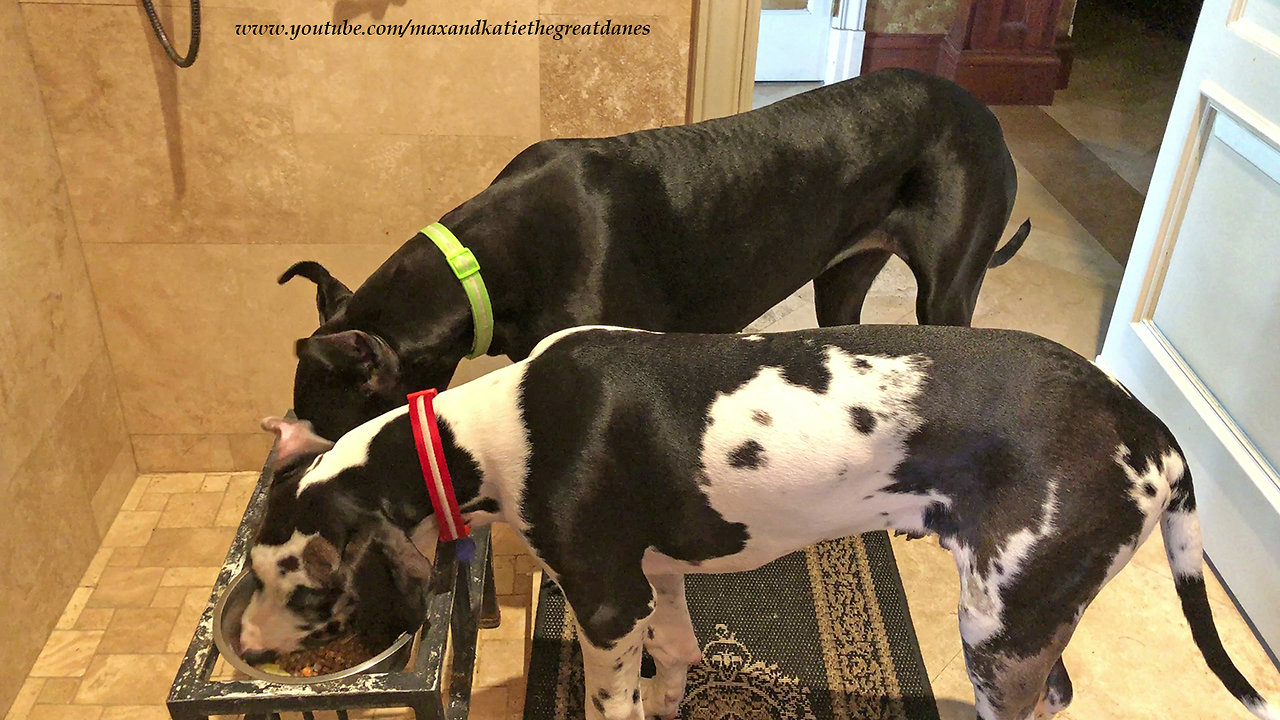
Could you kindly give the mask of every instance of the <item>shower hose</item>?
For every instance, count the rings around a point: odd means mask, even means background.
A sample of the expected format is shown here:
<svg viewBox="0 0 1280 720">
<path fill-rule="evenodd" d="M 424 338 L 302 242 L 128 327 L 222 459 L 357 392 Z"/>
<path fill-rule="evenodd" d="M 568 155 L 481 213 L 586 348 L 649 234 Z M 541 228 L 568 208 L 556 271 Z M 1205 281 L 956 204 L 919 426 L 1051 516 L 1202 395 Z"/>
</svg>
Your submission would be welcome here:
<svg viewBox="0 0 1280 720">
<path fill-rule="evenodd" d="M 178 67 L 187 68 L 195 61 L 198 52 L 200 40 L 200 7 L 199 0 L 190 0 L 191 16 L 191 35 L 188 49 L 185 57 L 178 55 L 167 35 L 153 5 L 153 0 L 141 0 L 155 35 L 168 56 Z"/>
</svg>

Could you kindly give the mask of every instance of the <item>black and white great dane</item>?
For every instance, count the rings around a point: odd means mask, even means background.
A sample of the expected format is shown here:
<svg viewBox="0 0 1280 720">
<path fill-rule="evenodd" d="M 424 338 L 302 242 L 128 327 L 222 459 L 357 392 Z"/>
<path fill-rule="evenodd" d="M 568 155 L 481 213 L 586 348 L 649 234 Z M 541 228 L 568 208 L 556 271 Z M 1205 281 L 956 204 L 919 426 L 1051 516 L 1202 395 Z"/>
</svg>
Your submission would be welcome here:
<svg viewBox="0 0 1280 720">
<path fill-rule="evenodd" d="M 948 80 L 907 70 L 887 70 L 818 89 L 730 118 L 596 139 L 559 139 L 535 143 L 512 160 L 489 187 L 440 219 L 477 258 L 492 300 L 495 328 L 489 354 L 521 359 L 545 336 L 573 325 L 606 324 L 676 332 L 736 332 L 812 279 L 818 319 L 822 326 L 857 324 L 868 287 L 893 253 L 911 268 L 917 284 L 917 317 L 921 324 L 969 325 L 986 270 L 1012 258 L 1031 228 L 1026 222 L 1003 249 L 995 251 L 1015 202 L 1016 173 L 997 120 L 981 102 Z M 300 262 L 283 273 L 281 283 L 299 274 L 316 282 L 321 326 L 298 344 L 293 410 L 331 440 L 396 405 L 411 391 L 445 387 L 473 342 L 472 316 L 464 293 L 432 241 L 419 233 L 399 249 L 353 293 L 316 262 Z"/>
<path fill-rule="evenodd" d="M 465 519 L 475 525 L 509 522 L 562 590 L 579 628 L 584 659 L 588 718 L 615 720 L 673 716 L 682 698 L 687 668 L 700 657 L 684 598 L 683 575 L 748 570 L 817 541 L 880 529 L 936 535 L 956 559 L 961 585 L 958 622 L 981 720 L 1019 720 L 1062 710 L 1073 694 L 1061 654 L 1087 605 L 1159 522 L 1183 609 L 1202 656 L 1231 693 L 1260 718 L 1280 718 L 1233 666 L 1215 630 L 1206 593 L 1195 499 L 1184 457 L 1166 426 L 1109 377 L 1072 351 L 1037 336 L 1011 331 L 942 327 L 851 326 L 765 335 L 661 334 L 615 328 L 584 328 L 558 332 L 537 346 L 528 359 L 438 395 L 435 406 L 444 454 Z M 278 433 L 278 472 L 250 566 L 262 583 L 245 613 L 242 648 L 251 653 L 290 650 L 339 629 L 363 613 L 383 614 L 391 600 L 383 593 L 361 597 L 351 589 L 372 546 L 404 585 L 419 582 L 428 574 L 415 548 L 431 546 L 437 531 L 405 407 L 369 420 L 333 444 L 313 434 L 305 422 L 268 421 Z M 641 647 L 655 659 L 656 677 L 640 679 Z"/>
</svg>

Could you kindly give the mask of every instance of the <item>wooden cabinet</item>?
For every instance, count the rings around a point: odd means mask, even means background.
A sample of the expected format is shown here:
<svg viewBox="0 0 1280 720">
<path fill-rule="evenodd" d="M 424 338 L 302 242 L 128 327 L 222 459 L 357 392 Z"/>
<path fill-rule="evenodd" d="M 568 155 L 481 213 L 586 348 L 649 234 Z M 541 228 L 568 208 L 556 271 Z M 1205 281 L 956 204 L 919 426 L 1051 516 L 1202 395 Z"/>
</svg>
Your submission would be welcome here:
<svg viewBox="0 0 1280 720">
<path fill-rule="evenodd" d="M 1057 21 L 1063 0 L 961 0 L 954 23 L 941 42 L 937 74 L 954 80 L 986 102 L 993 104 L 1050 104 L 1059 81 L 1061 61 L 1054 49 Z"/>
</svg>

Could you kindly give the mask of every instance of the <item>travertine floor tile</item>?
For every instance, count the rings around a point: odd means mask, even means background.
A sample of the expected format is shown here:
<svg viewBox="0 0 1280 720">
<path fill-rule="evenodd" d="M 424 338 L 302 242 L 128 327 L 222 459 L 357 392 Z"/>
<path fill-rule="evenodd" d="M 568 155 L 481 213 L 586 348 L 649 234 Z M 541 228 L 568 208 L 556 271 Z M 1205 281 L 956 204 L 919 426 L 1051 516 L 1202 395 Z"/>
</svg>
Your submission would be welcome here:
<svg viewBox="0 0 1280 720">
<path fill-rule="evenodd" d="M 55 630 L 50 636 L 30 672 L 31 677 L 78 677 L 84 674 L 92 659 L 103 633 L 99 631 Z"/>
<path fill-rule="evenodd" d="M 166 569 L 160 583 L 160 587 L 174 587 L 172 586 L 211 588 L 221 570 L 221 566 L 211 566 L 207 567 L 170 567 Z"/>
<path fill-rule="evenodd" d="M 85 673 L 76 697 L 76 702 L 82 704 L 143 705 L 163 705 L 181 659 L 181 655 L 122 654 L 118 655 L 100 655 L 95 658 Z"/>
<path fill-rule="evenodd" d="M 211 588 L 189 588 L 180 608 L 177 619 L 173 624 L 167 642 L 166 647 L 169 652 L 181 653 L 185 652 L 191 641 L 197 624 L 207 604 Z"/>
<path fill-rule="evenodd" d="M 512 527 L 506 523 L 498 522 L 492 525 L 491 533 L 493 549 L 495 556 L 515 556 L 527 554 L 527 549 L 523 541 Z"/>
<path fill-rule="evenodd" d="M 222 565 L 234 533 L 233 528 L 157 528 L 147 544 L 140 564 L 149 567 L 173 567 Z"/>
<path fill-rule="evenodd" d="M 479 638 L 483 642 L 502 640 L 516 640 L 523 641 L 530 621 L 529 617 L 530 609 L 528 598 L 522 596 L 505 595 L 499 597 L 499 604 L 501 612 L 501 625 L 497 628 L 480 630 Z"/>
<path fill-rule="evenodd" d="M 114 548 L 107 562 L 107 567 L 137 567 L 142 554 L 142 547 L 118 547 Z"/>
<path fill-rule="evenodd" d="M 81 587 L 74 590 L 71 598 L 56 624 L 55 628 L 61 630 L 69 630 L 74 629 L 94 589 L 87 587 Z"/>
<path fill-rule="evenodd" d="M 474 687 L 479 688 L 499 687 L 523 677 L 525 671 L 524 664 L 524 653 L 525 643 L 521 640 L 493 640 L 480 643 L 477 648 L 477 657 L 474 680 Z"/>
<path fill-rule="evenodd" d="M 215 517 L 215 525 L 219 527 L 237 527 L 259 478 L 255 476 L 251 477 L 244 475 L 232 475 L 228 482 L 228 486 Z"/>
<path fill-rule="evenodd" d="M 88 607 L 99 608 L 147 607 L 154 595 L 164 571 L 161 567 L 128 568 L 110 567 L 104 571 L 101 579 L 88 601 Z"/>
<path fill-rule="evenodd" d="M 201 473 L 162 473 L 149 475 L 148 491 L 154 492 L 171 493 L 197 492 L 203 483 L 205 475 Z"/>
<path fill-rule="evenodd" d="M 203 482 L 201 483 L 200 492 L 209 493 L 220 493 L 225 492 L 232 477 L 231 473 L 210 473 L 205 475 Z"/>
<path fill-rule="evenodd" d="M 146 545 L 161 514 L 156 511 L 124 511 L 117 515 L 116 519 L 112 524 L 102 542 L 102 547 L 106 548 L 123 547 L 133 547 Z"/>
<path fill-rule="evenodd" d="M 522 677 L 518 680 L 507 684 L 508 708 L 509 717 L 520 718 L 524 707 L 525 698 L 527 690 L 527 678 Z"/>
<path fill-rule="evenodd" d="M 185 587 L 167 587 L 162 584 L 157 590 L 150 604 L 150 608 L 177 608 L 181 606 L 187 594 L 189 588 Z"/>
<path fill-rule="evenodd" d="M 163 511 L 168 502 L 170 495 L 169 493 L 145 492 L 139 501 L 136 509 L 144 511 Z"/>
<path fill-rule="evenodd" d="M 497 594 L 510 594 L 514 591 L 515 568 L 515 561 L 513 556 L 503 556 L 495 555 L 494 560 L 494 570 L 493 575 Z"/>
<path fill-rule="evenodd" d="M 917 540 L 908 540 L 904 537 L 892 537 L 892 546 L 902 581 L 926 670 L 930 678 L 936 678 L 947 665 L 954 660 L 961 651 L 957 611 L 959 584 L 955 563 L 950 553 L 939 546 L 933 536 Z"/>
<path fill-rule="evenodd" d="M 126 706 L 111 706 L 105 707 L 99 720 L 171 720 L 171 716 L 163 705 L 157 706 Z"/>
<path fill-rule="evenodd" d="M 973 690 L 967 675 L 962 657 L 957 657 L 945 667 L 937 677 L 930 680 L 938 708 L 940 720 L 974 720 L 976 713 L 973 703 Z"/>
<path fill-rule="evenodd" d="M 73 678 L 50 678 L 45 681 L 37 700 L 38 704 L 66 704 L 71 702 L 78 686 L 80 680 Z"/>
<path fill-rule="evenodd" d="M 36 705 L 29 714 L 27 720 L 100 720 L 103 708 L 99 706 L 71 705 Z"/>
<path fill-rule="evenodd" d="M 214 519 L 223 498 L 223 492 L 176 493 L 171 494 L 156 527 L 161 528 L 187 528 L 210 527 L 214 524 Z"/>
<path fill-rule="evenodd" d="M 108 625 L 115 610 L 108 608 L 86 608 L 80 614 L 75 624 L 74 629 L 79 630 L 105 630 Z"/>
<path fill-rule="evenodd" d="M 508 689 L 504 686 L 492 687 L 476 688 L 472 695 L 469 719 L 474 720 L 506 720 L 508 713 Z"/>
<path fill-rule="evenodd" d="M 116 610 L 98 648 L 99 653 L 156 653 L 164 651 L 178 613 L 178 608 L 129 608 Z"/>
</svg>

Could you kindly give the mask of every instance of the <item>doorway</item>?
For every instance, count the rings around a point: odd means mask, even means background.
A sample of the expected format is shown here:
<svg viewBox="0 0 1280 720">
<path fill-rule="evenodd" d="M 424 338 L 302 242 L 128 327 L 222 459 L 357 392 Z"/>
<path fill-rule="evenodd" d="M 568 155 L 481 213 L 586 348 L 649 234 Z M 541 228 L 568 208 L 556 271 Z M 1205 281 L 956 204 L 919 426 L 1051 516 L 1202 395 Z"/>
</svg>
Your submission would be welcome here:
<svg viewBox="0 0 1280 720">
<path fill-rule="evenodd" d="M 860 75 L 866 35 L 864 26 L 867 0 L 761 0 L 758 36 L 755 58 L 753 107 L 759 107 L 810 89 Z"/>
<path fill-rule="evenodd" d="M 823 80 L 826 72 L 827 54 L 830 37 L 832 0 L 762 0 L 759 38 L 756 63 L 756 81 L 761 82 L 800 81 L 817 82 Z"/>
</svg>

